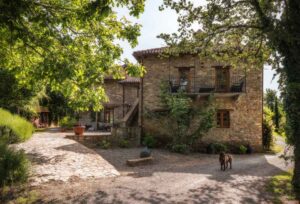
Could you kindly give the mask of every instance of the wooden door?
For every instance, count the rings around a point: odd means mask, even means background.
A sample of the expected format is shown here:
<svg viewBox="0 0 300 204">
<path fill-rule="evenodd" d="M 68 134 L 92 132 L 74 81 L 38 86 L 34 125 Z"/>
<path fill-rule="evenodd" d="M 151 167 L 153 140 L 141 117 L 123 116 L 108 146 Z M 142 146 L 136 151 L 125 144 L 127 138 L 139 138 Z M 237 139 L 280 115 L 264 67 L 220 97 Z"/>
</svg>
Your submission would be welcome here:
<svg viewBox="0 0 300 204">
<path fill-rule="evenodd" d="M 216 67 L 216 71 L 215 86 L 216 92 L 228 92 L 230 88 L 230 71 L 229 67 Z"/>
</svg>

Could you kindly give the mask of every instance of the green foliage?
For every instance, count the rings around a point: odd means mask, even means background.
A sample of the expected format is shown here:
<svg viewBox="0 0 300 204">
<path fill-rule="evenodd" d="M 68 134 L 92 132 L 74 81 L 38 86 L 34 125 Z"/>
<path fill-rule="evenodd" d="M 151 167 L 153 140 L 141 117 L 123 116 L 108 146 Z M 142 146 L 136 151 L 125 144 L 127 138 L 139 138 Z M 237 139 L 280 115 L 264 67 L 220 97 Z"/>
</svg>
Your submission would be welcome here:
<svg viewBox="0 0 300 204">
<path fill-rule="evenodd" d="M 30 187 L 26 186 L 28 185 L 21 185 L 5 186 L 0 189 L 0 203 L 4 203 L 23 204 L 30 204 L 37 203 L 39 196 L 37 192 L 33 190 L 30 190 Z"/>
<path fill-rule="evenodd" d="M 155 138 L 151 135 L 150 134 L 146 134 L 144 138 L 143 139 L 142 145 L 143 143 L 143 145 L 148 147 L 149 148 L 154 148 L 157 142 Z"/>
<path fill-rule="evenodd" d="M 277 97 L 277 94 L 275 90 L 267 89 L 265 94 L 264 97 L 264 103 L 267 108 L 269 108 L 272 113 L 273 113 L 272 118 L 275 130 L 277 132 L 281 134 L 286 134 L 284 133 L 285 123 L 285 114 L 283 108 L 283 104 L 279 97 Z"/>
<path fill-rule="evenodd" d="M 129 148 L 130 146 L 129 141 L 125 139 L 121 139 L 119 142 L 119 147 L 124 148 Z"/>
<path fill-rule="evenodd" d="M 106 140 L 103 140 L 97 144 L 100 148 L 105 149 L 109 149 L 111 147 L 111 143 L 110 142 Z"/>
<path fill-rule="evenodd" d="M 143 12 L 144 0 L 137 1 L 133 0 L 126 1 L 122 0 L 111 1 L 107 0 L 76 0 L 72 1 L 50 0 L 22 0 L 12 1 L 0 0 L 0 7 L 1 12 L 0 21 L 1 30 L 0 35 L 1 57 L 0 66 L 8 70 L 16 70 L 15 75 L 19 85 L 25 87 L 33 85 L 42 89 L 48 86 L 53 90 L 61 93 L 69 100 L 69 105 L 79 110 L 87 110 L 91 107 L 99 111 L 102 107 L 101 102 L 106 102 L 107 98 L 103 86 L 103 81 L 106 76 L 123 77 L 126 71 L 129 75 L 141 76 L 144 72 L 144 68 L 139 65 L 130 63 L 126 60 L 122 61 L 121 56 L 123 51 L 117 40 L 125 40 L 133 47 L 137 45 L 137 39 L 140 34 L 140 26 L 131 22 L 124 17 L 119 19 L 113 9 L 121 7 L 128 7 L 129 14 L 137 18 Z M 120 65 L 127 64 L 125 68 Z"/>
<path fill-rule="evenodd" d="M 22 196 L 18 197 L 15 201 L 16 204 L 32 204 L 37 203 L 38 199 L 38 195 L 35 191 L 31 191 Z"/>
<path fill-rule="evenodd" d="M 74 128 L 73 127 L 77 122 L 78 121 L 74 118 L 69 116 L 67 116 L 63 117 L 60 121 L 59 119 L 59 125 L 63 128 L 70 129 Z"/>
<path fill-rule="evenodd" d="M 205 134 L 213 127 L 215 120 L 215 109 L 212 105 L 212 100 L 210 97 L 207 103 L 199 105 L 193 105 L 192 101 L 185 93 L 181 92 L 174 94 L 170 93 L 168 83 L 162 83 L 161 86 L 161 95 L 160 93 L 161 100 L 165 107 L 167 111 L 162 117 L 168 121 L 168 129 L 172 135 L 172 142 L 171 146 L 184 145 L 189 149 L 195 142 Z"/>
<path fill-rule="evenodd" d="M 292 174 L 290 170 L 289 172 L 285 172 L 278 175 L 272 177 L 267 186 L 267 191 L 273 194 L 273 202 L 276 203 L 282 203 L 282 198 L 289 200 L 295 200 L 296 198 L 295 194 L 293 191 L 293 187 L 291 183 L 292 181 Z"/>
<path fill-rule="evenodd" d="M 20 84 L 15 75 L 17 73 L 15 69 L 11 70 L 5 69 L 0 67 L 0 107 L 9 110 L 13 112 L 22 111 L 26 111 L 27 113 L 27 110 L 25 110 L 25 106 L 29 104 L 32 97 L 34 97 L 37 93 L 37 87 L 31 86 L 33 85 L 25 86 Z"/>
<path fill-rule="evenodd" d="M 263 146 L 265 150 L 271 150 L 271 148 L 273 144 L 273 135 L 274 129 L 273 122 L 274 114 L 269 107 L 264 107 L 264 112 L 263 127 L 262 125 L 263 131 L 263 139 L 262 137 L 263 142 Z"/>
<path fill-rule="evenodd" d="M 266 89 L 266 91 L 264 95 L 264 104 L 273 112 L 274 112 L 276 103 L 277 98 L 278 100 L 276 93 L 277 95 L 276 90 L 268 89 Z"/>
<path fill-rule="evenodd" d="M 29 162 L 26 157 L 25 154 L 21 151 L 15 151 L 9 148 L 8 146 L 4 144 L 0 144 L 0 186 L 6 185 L 14 183 L 21 183 L 26 181 L 28 177 Z"/>
<path fill-rule="evenodd" d="M 279 128 L 280 120 L 281 116 L 279 112 L 279 108 L 278 105 L 279 107 L 278 103 L 278 99 L 276 98 L 275 102 L 274 113 L 274 121 L 275 127 L 276 129 L 274 130 L 278 132 Z"/>
<path fill-rule="evenodd" d="M 188 145 L 184 144 L 173 144 L 170 146 L 170 150 L 173 152 L 184 154 L 188 153 L 189 152 L 189 148 Z"/>
<path fill-rule="evenodd" d="M 264 149 L 267 150 L 271 150 L 271 148 L 273 144 L 272 130 L 272 126 L 267 122 L 268 121 L 264 119 L 263 122 L 263 136 L 262 140 Z"/>
<path fill-rule="evenodd" d="M 210 154 L 218 154 L 222 152 L 227 152 L 228 148 L 225 144 L 219 143 L 210 143 L 207 147 L 207 153 Z"/>
<path fill-rule="evenodd" d="M 34 128 L 31 123 L 30 123 L 23 118 L 17 115 L 14 115 L 9 112 L 5 110 L 0 108 L 0 139 L 3 140 L 8 143 L 13 143 L 22 142 L 30 138 L 34 132 Z"/>
<path fill-rule="evenodd" d="M 245 145 L 240 145 L 239 148 L 239 153 L 242 154 L 246 154 L 247 152 L 247 147 L 243 146 Z"/>
<path fill-rule="evenodd" d="M 48 107 L 49 111 L 49 120 L 55 122 L 53 121 L 57 122 L 62 118 L 67 115 L 71 116 L 75 115 L 74 110 L 70 107 L 69 107 L 67 98 L 62 94 L 59 92 L 55 92 L 50 90 L 52 89 L 48 88 L 47 87 L 46 92 L 47 98 L 43 98 L 40 102 L 40 105 L 46 107 Z"/>
<path fill-rule="evenodd" d="M 271 125 L 272 127 L 273 125 L 274 112 L 272 112 L 270 108 L 266 107 L 265 108 L 264 106 L 263 111 L 264 116 L 263 116 L 267 123 Z"/>
</svg>

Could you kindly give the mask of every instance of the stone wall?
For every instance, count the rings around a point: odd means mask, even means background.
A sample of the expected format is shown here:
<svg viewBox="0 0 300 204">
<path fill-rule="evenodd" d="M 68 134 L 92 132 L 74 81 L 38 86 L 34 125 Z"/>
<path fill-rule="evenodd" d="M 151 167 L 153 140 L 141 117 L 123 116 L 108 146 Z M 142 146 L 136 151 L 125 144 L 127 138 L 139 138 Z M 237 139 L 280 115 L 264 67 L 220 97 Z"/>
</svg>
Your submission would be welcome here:
<svg viewBox="0 0 300 204">
<path fill-rule="evenodd" d="M 130 107 L 138 97 L 139 90 L 139 86 L 135 86 L 131 84 L 128 85 L 119 83 L 119 80 L 109 79 L 104 81 L 105 82 L 103 86 L 105 90 L 107 96 L 109 100 L 104 106 L 104 107 L 109 108 L 113 108 L 114 110 L 114 120 L 116 123 L 123 119 L 124 115 L 126 114 Z M 84 112 L 80 113 L 80 122 L 83 124 L 89 124 L 95 126 L 95 121 L 92 120 L 90 111 L 86 112 Z M 99 116 L 99 121 L 103 120 L 104 116 L 104 115 L 103 111 L 101 111 L 98 116 Z M 123 87 L 124 89 L 124 100 L 123 97 Z M 125 103 L 124 107 L 124 111 L 123 108 L 123 102 Z"/>
<path fill-rule="evenodd" d="M 262 69 L 249 69 L 246 75 L 246 92 L 241 94 L 237 97 L 215 97 L 215 103 L 218 109 L 230 109 L 230 128 L 212 128 L 209 132 L 199 143 L 220 142 L 226 143 L 247 144 L 249 143 L 255 150 L 260 151 L 262 147 L 262 101 L 263 87 L 262 82 L 263 80 Z M 168 59 L 162 59 L 153 55 L 144 57 L 143 64 L 146 68 L 147 72 L 143 80 L 143 111 L 144 115 L 143 119 L 143 129 L 145 133 L 149 132 L 158 136 L 165 137 L 169 136 L 170 131 L 166 130 L 166 126 L 162 122 L 149 119 L 145 115 L 149 111 L 155 111 L 161 109 L 162 107 L 159 96 L 160 92 L 160 85 L 162 81 L 168 81 L 170 76 L 174 76 L 178 75 L 178 67 L 187 66 L 196 66 L 191 71 L 196 77 L 207 78 L 206 83 L 209 84 L 214 83 L 215 75 L 215 69 L 212 67 L 220 64 L 195 58 L 189 55 Z M 246 70 L 236 68 L 234 69 L 230 69 L 230 75 L 240 76 L 244 76 Z M 205 100 L 205 98 L 197 97 L 197 100 Z"/>
</svg>

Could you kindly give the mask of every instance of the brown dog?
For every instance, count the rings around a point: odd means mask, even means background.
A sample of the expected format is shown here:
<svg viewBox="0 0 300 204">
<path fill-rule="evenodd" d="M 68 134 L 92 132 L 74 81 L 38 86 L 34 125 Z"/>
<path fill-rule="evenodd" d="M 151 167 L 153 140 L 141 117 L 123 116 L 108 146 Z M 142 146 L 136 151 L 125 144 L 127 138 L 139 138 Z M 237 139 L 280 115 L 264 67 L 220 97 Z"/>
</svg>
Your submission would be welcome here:
<svg viewBox="0 0 300 204">
<path fill-rule="evenodd" d="M 228 154 L 226 154 L 223 152 L 221 152 L 219 156 L 220 166 L 221 164 L 221 170 L 225 171 L 228 167 L 228 164 L 230 164 L 230 169 L 232 169 L 232 156 Z"/>
</svg>

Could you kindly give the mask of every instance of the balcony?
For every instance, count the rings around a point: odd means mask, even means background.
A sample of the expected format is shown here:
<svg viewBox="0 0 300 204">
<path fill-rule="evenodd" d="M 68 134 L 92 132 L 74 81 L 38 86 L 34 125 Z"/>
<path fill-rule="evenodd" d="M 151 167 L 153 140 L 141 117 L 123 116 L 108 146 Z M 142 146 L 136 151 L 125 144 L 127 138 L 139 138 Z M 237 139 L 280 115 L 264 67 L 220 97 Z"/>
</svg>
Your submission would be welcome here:
<svg viewBox="0 0 300 204">
<path fill-rule="evenodd" d="M 171 93 L 177 93 L 180 91 L 185 93 L 189 95 L 202 96 L 207 96 L 213 93 L 215 97 L 216 96 L 227 97 L 238 96 L 246 91 L 246 77 L 241 75 L 236 75 L 228 77 L 222 78 L 223 77 L 216 78 L 218 77 L 209 77 L 205 76 L 201 77 L 191 77 L 183 79 L 178 77 L 170 76 L 169 85 L 170 83 L 170 89 Z"/>
</svg>

